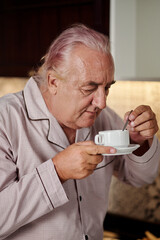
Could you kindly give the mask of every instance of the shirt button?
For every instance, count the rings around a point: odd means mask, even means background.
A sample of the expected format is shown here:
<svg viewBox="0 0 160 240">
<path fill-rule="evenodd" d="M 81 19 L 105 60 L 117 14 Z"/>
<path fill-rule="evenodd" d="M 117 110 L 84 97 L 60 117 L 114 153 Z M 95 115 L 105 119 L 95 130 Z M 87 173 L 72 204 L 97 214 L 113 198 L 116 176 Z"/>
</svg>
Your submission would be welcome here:
<svg viewBox="0 0 160 240">
<path fill-rule="evenodd" d="M 79 200 L 82 201 L 82 196 L 79 196 Z"/>
<path fill-rule="evenodd" d="M 85 236 L 85 240 L 88 240 L 88 236 L 86 234 Z"/>
</svg>

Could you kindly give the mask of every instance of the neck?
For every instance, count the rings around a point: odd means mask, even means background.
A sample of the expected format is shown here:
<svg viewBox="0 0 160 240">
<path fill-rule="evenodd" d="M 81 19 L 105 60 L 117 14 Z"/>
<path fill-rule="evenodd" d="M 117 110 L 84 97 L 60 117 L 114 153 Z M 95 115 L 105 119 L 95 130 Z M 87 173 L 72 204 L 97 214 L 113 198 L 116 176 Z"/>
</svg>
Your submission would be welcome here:
<svg viewBox="0 0 160 240">
<path fill-rule="evenodd" d="M 76 129 L 72 129 L 67 127 L 62 127 L 64 132 L 65 132 L 66 135 L 70 143 L 71 144 L 75 143 L 76 131 Z"/>
</svg>

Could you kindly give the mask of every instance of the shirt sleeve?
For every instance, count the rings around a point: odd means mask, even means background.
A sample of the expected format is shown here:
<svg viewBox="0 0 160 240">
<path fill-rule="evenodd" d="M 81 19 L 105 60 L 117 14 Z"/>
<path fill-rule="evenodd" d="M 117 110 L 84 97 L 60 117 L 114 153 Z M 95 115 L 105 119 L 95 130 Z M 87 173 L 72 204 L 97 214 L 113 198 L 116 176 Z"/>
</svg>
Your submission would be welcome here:
<svg viewBox="0 0 160 240">
<path fill-rule="evenodd" d="M 68 201 L 68 199 L 60 181 L 53 164 L 52 160 L 51 159 L 37 167 L 37 177 L 42 189 L 42 191 L 45 191 L 46 202 L 47 201 L 50 208 L 52 211 L 52 208 L 58 207 L 64 204 Z"/>
<path fill-rule="evenodd" d="M 139 187 L 143 185 L 152 183 L 158 174 L 160 159 L 160 144 L 156 136 L 155 136 L 153 140 L 152 146 L 150 148 L 144 155 L 140 156 L 140 157 L 133 154 L 126 155 L 122 156 L 120 160 L 115 164 L 116 176 L 121 180 L 125 182 L 133 185 L 137 187 Z"/>
<path fill-rule="evenodd" d="M 68 200 L 62 185 L 56 173 L 54 166 L 51 159 L 43 163 L 29 173 L 25 175 L 19 179 L 18 174 L 18 170 L 16 164 L 13 160 L 13 156 L 9 142 L 5 138 L 0 135 L 0 240 L 5 238 L 14 232 L 20 227 L 29 223 L 53 210 L 57 207 L 66 203 Z"/>
</svg>

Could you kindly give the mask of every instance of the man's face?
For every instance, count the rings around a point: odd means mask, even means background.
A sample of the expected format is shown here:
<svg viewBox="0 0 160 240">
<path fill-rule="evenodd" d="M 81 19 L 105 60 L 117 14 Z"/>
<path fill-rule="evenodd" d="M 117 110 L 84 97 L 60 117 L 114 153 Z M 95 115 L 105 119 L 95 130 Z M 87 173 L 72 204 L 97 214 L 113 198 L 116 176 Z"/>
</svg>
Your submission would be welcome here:
<svg viewBox="0 0 160 240">
<path fill-rule="evenodd" d="M 109 88 L 113 82 L 113 77 L 114 69 L 112 60 L 111 56 L 107 56 L 94 50 L 92 50 L 84 46 L 79 46 L 74 49 L 72 57 L 68 63 L 71 69 L 65 80 L 59 80 L 57 86 L 57 92 L 54 98 L 54 103 L 52 107 L 52 113 L 56 118 L 62 127 L 67 127 L 75 129 L 92 126 L 96 118 L 102 110 L 102 109 L 106 107 L 106 98 L 109 92 Z"/>
</svg>

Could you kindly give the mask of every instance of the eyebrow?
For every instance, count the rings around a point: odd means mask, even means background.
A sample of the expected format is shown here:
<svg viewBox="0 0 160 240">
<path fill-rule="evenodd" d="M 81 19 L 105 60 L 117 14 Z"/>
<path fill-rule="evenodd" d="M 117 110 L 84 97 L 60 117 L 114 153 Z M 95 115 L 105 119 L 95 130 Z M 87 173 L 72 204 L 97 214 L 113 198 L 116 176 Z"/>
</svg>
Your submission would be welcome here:
<svg viewBox="0 0 160 240">
<path fill-rule="evenodd" d="M 113 81 L 107 84 L 106 87 L 110 87 L 112 85 L 116 83 L 116 81 L 114 79 Z"/>
<path fill-rule="evenodd" d="M 114 79 L 113 81 L 106 84 L 106 87 L 110 87 L 112 85 L 116 83 L 116 81 Z M 94 86 L 100 85 L 99 84 L 92 81 L 88 83 L 87 82 L 87 86 L 88 84 Z"/>
</svg>

